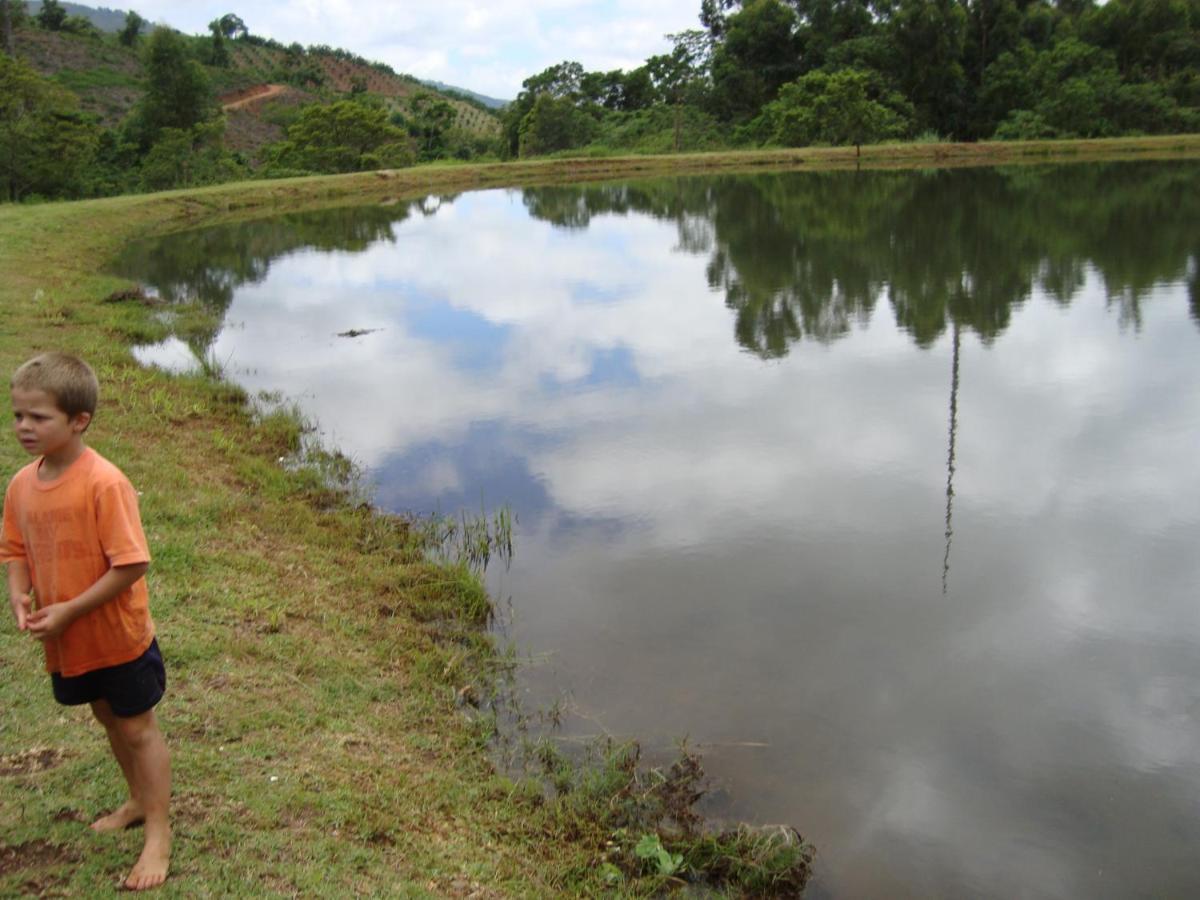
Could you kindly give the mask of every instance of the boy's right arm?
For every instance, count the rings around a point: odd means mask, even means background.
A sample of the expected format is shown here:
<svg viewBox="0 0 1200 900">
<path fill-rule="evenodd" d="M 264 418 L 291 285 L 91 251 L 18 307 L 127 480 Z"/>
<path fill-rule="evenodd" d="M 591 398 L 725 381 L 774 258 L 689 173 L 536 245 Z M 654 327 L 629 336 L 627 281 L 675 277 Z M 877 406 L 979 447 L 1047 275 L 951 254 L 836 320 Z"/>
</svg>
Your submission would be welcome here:
<svg viewBox="0 0 1200 900">
<path fill-rule="evenodd" d="M 18 630 L 23 631 L 27 629 L 27 621 L 32 609 L 32 601 L 30 595 L 32 585 L 27 563 L 23 560 L 10 560 L 7 567 L 10 604 L 17 623 Z"/>
</svg>

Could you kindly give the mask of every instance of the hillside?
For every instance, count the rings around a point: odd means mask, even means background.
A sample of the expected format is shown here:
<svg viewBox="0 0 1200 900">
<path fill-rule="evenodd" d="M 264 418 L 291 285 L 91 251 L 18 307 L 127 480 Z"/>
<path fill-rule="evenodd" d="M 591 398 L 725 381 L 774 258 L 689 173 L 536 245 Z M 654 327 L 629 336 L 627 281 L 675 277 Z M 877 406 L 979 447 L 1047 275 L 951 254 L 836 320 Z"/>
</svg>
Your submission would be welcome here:
<svg viewBox="0 0 1200 900">
<path fill-rule="evenodd" d="M 334 48 L 284 48 L 254 37 L 228 41 L 229 66 L 204 66 L 222 106 L 235 102 L 277 83 L 284 88 L 259 102 L 245 102 L 227 113 L 226 144 L 254 159 L 264 147 L 285 137 L 285 124 L 294 117 L 296 108 L 307 104 L 332 102 L 362 90 L 381 98 L 390 112 L 406 113 L 409 98 L 424 93 L 449 103 L 455 112 L 455 126 L 479 137 L 494 137 L 500 133 L 500 121 L 483 106 L 438 91 L 412 78 Z M 15 52 L 38 72 L 78 95 L 82 108 L 107 127 L 115 126 L 129 113 L 145 92 L 145 68 L 137 49 L 122 46 L 113 39 L 44 30 L 25 24 L 14 31 Z M 89 10 L 94 14 L 125 15 L 109 10 Z"/>
<path fill-rule="evenodd" d="M 314 51 L 310 48 L 307 58 L 315 62 L 325 80 L 324 88 L 336 94 L 351 94 L 358 83 L 368 92 L 386 98 L 388 105 L 397 109 L 411 97 L 419 93 L 434 94 L 449 103 L 457 111 L 457 126 L 477 134 L 494 135 L 500 132 L 499 120 L 481 107 L 440 91 L 410 76 L 392 72 L 378 64 L 373 65 L 338 50 L 330 52 Z M 233 41 L 231 53 L 232 61 L 228 79 L 221 79 L 226 90 L 232 91 L 277 80 L 279 73 L 287 68 L 289 50 L 243 41 Z"/>
</svg>

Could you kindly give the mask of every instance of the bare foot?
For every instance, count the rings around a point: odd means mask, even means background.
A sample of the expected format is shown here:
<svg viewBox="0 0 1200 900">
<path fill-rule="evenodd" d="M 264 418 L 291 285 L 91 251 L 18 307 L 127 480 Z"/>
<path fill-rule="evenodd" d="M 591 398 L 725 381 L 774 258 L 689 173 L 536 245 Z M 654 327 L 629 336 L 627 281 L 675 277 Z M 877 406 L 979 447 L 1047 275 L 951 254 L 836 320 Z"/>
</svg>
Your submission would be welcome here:
<svg viewBox="0 0 1200 900">
<path fill-rule="evenodd" d="M 164 883 L 168 874 L 170 850 L 169 834 L 165 839 L 148 837 L 141 854 L 130 874 L 123 884 L 124 889 L 138 891 L 156 888 Z"/>
<path fill-rule="evenodd" d="M 115 831 L 141 824 L 144 820 L 144 815 L 141 805 L 131 798 L 116 810 L 98 819 L 90 825 L 91 829 L 97 832 L 106 832 Z"/>
</svg>

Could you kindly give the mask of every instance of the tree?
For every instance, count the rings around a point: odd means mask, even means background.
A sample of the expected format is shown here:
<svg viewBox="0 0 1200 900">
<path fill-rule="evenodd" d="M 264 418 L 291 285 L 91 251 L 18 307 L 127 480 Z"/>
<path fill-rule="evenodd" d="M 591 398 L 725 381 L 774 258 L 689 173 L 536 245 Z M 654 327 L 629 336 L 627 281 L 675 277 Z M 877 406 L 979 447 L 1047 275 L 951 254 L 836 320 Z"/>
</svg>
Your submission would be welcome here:
<svg viewBox="0 0 1200 900">
<path fill-rule="evenodd" d="M 225 44 L 225 37 L 219 20 L 214 20 L 208 24 L 211 35 L 211 41 L 208 61 L 211 66 L 224 68 L 230 65 L 230 56 Z"/>
<path fill-rule="evenodd" d="M 62 32 L 98 40 L 103 37 L 103 33 L 90 19 L 82 15 L 68 15 L 59 28 Z"/>
<path fill-rule="evenodd" d="M 1127 81 L 1166 77 L 1183 69 L 1194 69 L 1200 62 L 1200 4 L 1186 0 L 1110 0 L 1090 11 L 1081 19 L 1081 36 L 1089 42 L 1113 52 L 1119 72 Z"/>
<path fill-rule="evenodd" d="M 709 33 L 698 30 L 691 30 L 666 36 L 673 42 L 672 53 L 650 57 L 645 67 L 653 84 L 665 101 L 674 107 L 674 151 L 680 151 L 684 101 L 699 99 L 695 96 L 706 85 L 710 70 L 712 51 L 712 43 Z"/>
<path fill-rule="evenodd" d="M 140 16 L 136 11 L 131 10 L 127 12 L 124 25 L 118 35 L 118 39 L 121 44 L 128 47 L 132 47 L 137 41 L 142 31 L 148 23 L 144 18 Z"/>
<path fill-rule="evenodd" d="M 270 162 L 275 168 L 332 173 L 360 171 L 409 165 L 413 160 L 413 153 L 406 134 L 388 121 L 387 113 L 382 107 L 352 100 L 342 100 L 329 105 L 312 105 L 305 108 L 297 119 L 288 129 L 288 139 L 272 147 L 269 153 Z"/>
<path fill-rule="evenodd" d="M 431 94 L 422 92 L 411 97 L 408 104 L 409 112 L 406 122 L 408 132 L 417 142 L 419 158 L 423 160 L 440 159 L 444 154 L 447 137 L 457 118 L 457 114 L 453 106 Z"/>
<path fill-rule="evenodd" d="M 36 20 L 43 29 L 50 31 L 60 31 L 67 17 L 67 12 L 57 0 L 44 0 L 36 16 Z"/>
<path fill-rule="evenodd" d="M 241 18 L 235 14 L 231 13 L 227 13 L 217 20 L 218 26 L 221 33 L 226 39 L 233 40 L 246 37 L 249 33 L 247 28 Z"/>
<path fill-rule="evenodd" d="M 83 176 L 95 153 L 98 139 L 96 127 L 79 113 L 77 98 L 40 76 L 20 59 L 0 55 L 0 198 L 15 202 L 32 193 L 48 196 L 77 196 L 82 190 Z"/>
<path fill-rule="evenodd" d="M 580 93 L 581 83 L 585 73 L 581 64 L 574 61 L 565 61 L 548 68 L 524 81 L 522 86 L 525 91 L 535 94 L 549 94 L 555 97 L 574 99 Z"/>
<path fill-rule="evenodd" d="M 568 99 L 555 97 L 549 94 L 540 94 L 529 111 L 520 124 L 519 155 L 523 157 L 542 155 L 583 145 L 590 140 L 594 129 L 594 121 Z"/>
<path fill-rule="evenodd" d="M 1020 44 L 1022 20 L 1021 11 L 1015 0 L 970 0 L 966 3 L 967 17 L 964 56 L 965 72 L 977 89 L 981 86 L 986 68 L 1003 53 L 1015 50 Z"/>
<path fill-rule="evenodd" d="M 136 113 L 135 129 L 142 147 L 147 148 L 156 142 L 159 130 L 166 127 L 187 130 L 211 117 L 215 111 L 214 97 L 207 76 L 198 62 L 190 57 L 185 39 L 177 31 L 160 26 L 148 38 L 144 58 L 147 74 L 147 90 Z"/>
<path fill-rule="evenodd" d="M 879 77 L 874 73 L 858 70 L 844 70 L 830 74 L 820 71 L 812 72 L 783 87 L 778 99 L 764 108 L 764 117 L 769 121 L 773 140 L 786 145 L 801 146 L 813 144 L 855 145 L 857 155 L 861 153 L 861 145 L 902 136 L 911 125 L 911 110 L 901 96 L 882 88 Z"/>
<path fill-rule="evenodd" d="M 1033 80 L 1033 69 L 1038 56 L 1030 44 L 1024 42 L 1016 50 L 1001 53 L 984 71 L 981 85 L 976 94 L 971 121 L 971 131 L 973 136 L 986 138 L 992 135 L 999 124 L 1011 111 L 1031 108 L 1035 104 L 1038 91 Z"/>
<path fill-rule="evenodd" d="M 582 64 L 572 61 L 564 61 L 526 79 L 522 84 L 522 90 L 514 101 L 507 106 L 503 113 L 504 141 L 509 155 L 519 155 L 523 124 L 540 96 L 568 99 L 573 103 L 581 97 L 582 85 L 585 74 Z"/>
<path fill-rule="evenodd" d="M 1033 139 L 1043 137 L 1104 137 L 1130 133 L 1164 133 L 1192 131 L 1200 127 L 1200 115 L 1195 109 L 1180 105 L 1161 84 L 1153 82 L 1131 83 L 1122 80 L 1114 54 L 1071 37 L 1058 42 L 1052 50 L 1036 55 L 1029 69 L 1026 103 L 1022 108 L 1012 108 L 996 129 L 995 136 L 1002 139 Z"/>
<path fill-rule="evenodd" d="M 712 66 L 714 100 L 718 113 L 723 117 L 734 122 L 747 121 L 757 115 L 764 104 L 774 99 L 782 85 L 795 79 L 801 72 L 795 33 L 797 22 L 795 13 L 778 0 L 752 0 L 739 11 L 724 21 L 724 41 L 714 51 Z"/>
<path fill-rule="evenodd" d="M 899 0 L 899 5 L 888 26 L 898 54 L 898 81 L 900 88 L 916 108 L 920 129 L 933 129 L 941 135 L 956 135 L 962 133 L 965 75 L 961 64 L 966 31 L 966 14 L 957 0 Z"/>
<path fill-rule="evenodd" d="M 239 164 L 223 147 L 224 122 L 221 118 L 186 129 L 165 128 L 160 131 L 158 139 L 142 161 L 141 170 L 141 183 L 143 188 L 153 190 L 194 186 L 232 180 L 241 170 Z"/>
<path fill-rule="evenodd" d="M 802 68 L 805 72 L 828 66 L 835 49 L 870 37 L 876 29 L 876 20 L 867 0 L 788 0 L 796 13 L 798 24 L 796 39 Z"/>
<path fill-rule="evenodd" d="M 620 81 L 620 96 L 618 108 L 625 111 L 630 111 L 648 108 L 654 102 L 654 85 L 647 66 L 643 65 L 623 74 Z"/>
</svg>

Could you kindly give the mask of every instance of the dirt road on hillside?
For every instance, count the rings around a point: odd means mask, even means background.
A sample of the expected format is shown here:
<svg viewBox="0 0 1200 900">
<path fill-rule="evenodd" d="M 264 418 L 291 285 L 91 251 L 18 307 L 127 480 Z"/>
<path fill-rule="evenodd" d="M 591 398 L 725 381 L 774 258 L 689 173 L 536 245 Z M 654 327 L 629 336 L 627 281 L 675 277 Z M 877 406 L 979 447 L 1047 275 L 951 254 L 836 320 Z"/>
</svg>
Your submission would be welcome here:
<svg viewBox="0 0 1200 900">
<path fill-rule="evenodd" d="M 286 89 L 286 85 L 270 84 L 263 84 L 244 89 L 235 93 L 222 96 L 220 99 L 223 110 L 237 109 L 252 103 L 266 100 L 283 93 Z"/>
</svg>

